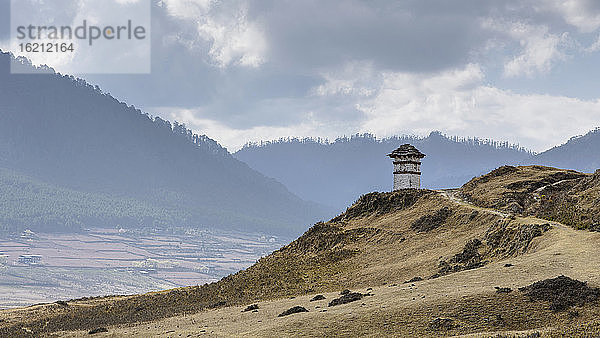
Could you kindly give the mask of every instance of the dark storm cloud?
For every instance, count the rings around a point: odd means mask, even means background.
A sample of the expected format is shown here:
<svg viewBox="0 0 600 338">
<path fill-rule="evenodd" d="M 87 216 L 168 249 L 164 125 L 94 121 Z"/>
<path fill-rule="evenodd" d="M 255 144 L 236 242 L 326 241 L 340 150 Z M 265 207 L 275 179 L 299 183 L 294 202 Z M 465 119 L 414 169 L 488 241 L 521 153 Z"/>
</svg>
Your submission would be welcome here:
<svg viewBox="0 0 600 338">
<path fill-rule="evenodd" d="M 416 72 L 437 70 L 468 62 L 470 51 L 484 42 L 486 37 L 479 27 L 478 17 L 485 12 L 479 1 L 375 1 L 323 1 L 308 0 L 304 1 L 256 1 L 252 3 L 251 14 L 264 25 L 270 48 L 269 61 L 289 67 L 293 66 L 309 69 L 335 66 L 353 60 L 371 60 L 379 67 L 386 69 Z"/>
<path fill-rule="evenodd" d="M 205 106 L 211 109 L 203 109 L 206 118 L 219 118 L 225 122 L 238 126 L 244 121 L 250 123 L 265 123 L 273 114 L 248 113 L 263 100 L 304 98 L 309 90 L 322 82 L 321 73 L 353 61 L 371 61 L 377 68 L 396 71 L 431 72 L 468 63 L 471 50 L 485 42 L 486 38 L 479 26 L 478 18 L 489 10 L 478 1 L 457 1 L 450 5 L 445 1 L 358 1 L 354 0 L 334 1 L 262 1 L 249 2 L 248 19 L 257 23 L 262 29 L 268 45 L 264 64 L 257 68 L 230 66 L 223 69 L 216 68 L 207 55 L 211 42 L 200 38 L 196 31 L 196 22 L 168 16 L 162 8 L 153 8 L 153 51 L 152 76 L 95 76 L 90 78 L 101 83 L 116 95 L 146 106 Z M 272 121 L 285 124 L 297 119 L 292 107 L 284 106 Z M 168 43 L 167 37 L 177 36 L 181 43 Z"/>
<path fill-rule="evenodd" d="M 547 26 L 550 33 L 575 32 L 579 13 L 585 16 L 600 12 L 600 1 L 579 0 L 574 8 L 564 8 L 565 2 L 546 0 L 518 0 L 496 1 L 468 0 L 370 0 L 233 0 L 210 2 L 211 9 L 205 15 L 214 19 L 213 24 L 236 25 L 240 6 L 248 10 L 241 25 L 252 24 L 259 28 L 266 46 L 261 56 L 263 61 L 254 67 L 233 62 L 217 63 L 211 53 L 213 47 L 234 44 L 226 34 L 217 41 L 200 33 L 198 27 L 206 18 L 178 17 L 156 3 L 153 9 L 152 75 L 127 75 L 85 76 L 90 80 L 121 99 L 141 107 L 176 107 L 194 109 L 197 118 L 214 120 L 228 127 L 242 129 L 257 126 L 292 126 L 306 120 L 308 115 L 325 123 L 335 120 L 357 122 L 365 118 L 355 106 L 356 98 L 339 95 L 314 95 L 314 88 L 327 83 L 326 75 L 343 73 L 346 64 L 351 63 L 372 67 L 374 73 L 392 72 L 433 74 L 452 69 L 461 69 L 471 62 L 501 69 L 505 62 L 521 52 L 521 42 L 502 29 L 481 26 L 483 20 L 494 20 L 509 27 L 511 23 Z M 8 11 L 1 10 L 10 0 L 0 0 L 0 13 L 7 17 Z M 486 50 L 491 41 L 497 43 L 493 52 Z M 205 0 L 188 0 L 194 2 L 205 4 Z M 180 0 L 164 0 L 166 4 L 175 2 Z M 208 27 L 218 32 L 220 27 Z M 0 20 L 0 25 L 6 24 L 7 20 Z M 368 78 L 363 85 L 370 86 Z M 377 82 L 372 89 L 377 90 Z"/>
<path fill-rule="evenodd" d="M 200 37 L 197 31 L 197 20 L 186 20 L 168 15 L 163 8 L 155 7 L 153 11 L 153 61 L 152 76 L 93 77 L 115 94 L 135 104 L 146 106 L 174 106 L 198 109 L 202 118 L 215 119 L 235 129 L 260 125 L 287 125 L 296 123 L 305 117 L 307 110 L 323 116 L 335 111 L 334 116 L 345 119 L 360 119 L 352 103 L 342 98 L 320 98 L 308 97 L 309 90 L 325 82 L 322 73 L 338 71 L 346 62 L 363 61 L 370 63 L 378 71 L 424 72 L 429 73 L 460 67 L 470 62 L 476 62 L 477 52 L 491 39 L 506 39 L 505 33 L 483 29 L 480 20 L 490 18 L 512 21 L 541 22 L 555 24 L 564 22 L 555 12 L 538 10 L 522 1 L 439 0 L 376 1 L 345 0 L 341 1 L 293 0 L 253 0 L 248 3 L 247 20 L 256 24 L 262 29 L 267 45 L 263 64 L 256 68 L 232 65 L 221 68 L 215 66 L 208 53 L 213 42 Z M 235 13 L 236 1 L 219 3 L 215 10 L 225 13 Z M 168 38 L 178 37 L 176 44 Z"/>
</svg>

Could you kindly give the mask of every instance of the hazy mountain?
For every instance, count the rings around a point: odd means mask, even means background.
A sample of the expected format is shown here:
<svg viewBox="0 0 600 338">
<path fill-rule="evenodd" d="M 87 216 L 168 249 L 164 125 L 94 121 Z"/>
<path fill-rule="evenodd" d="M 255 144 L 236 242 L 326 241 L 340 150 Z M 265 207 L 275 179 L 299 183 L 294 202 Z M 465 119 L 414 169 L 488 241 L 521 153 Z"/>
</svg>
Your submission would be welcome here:
<svg viewBox="0 0 600 338">
<path fill-rule="evenodd" d="M 582 136 L 574 137 L 564 144 L 553 148 L 535 156 L 528 162 L 532 164 L 538 164 L 556 167 L 576 170 L 584 172 L 592 173 L 600 168 L 600 129 L 597 128 Z"/>
<path fill-rule="evenodd" d="M 82 193 L 109 199 L 136 200 L 136 205 L 148 207 L 151 212 L 135 207 L 126 224 L 151 226 L 157 220 L 156 213 L 177 215 L 174 226 L 222 227 L 292 233 L 299 233 L 323 214 L 322 209 L 316 205 L 302 200 L 291 193 L 281 184 L 257 172 L 235 158 L 214 141 L 205 136 L 194 135 L 182 125 L 151 117 L 138 110 L 119 101 L 82 80 L 58 74 L 38 74 L 18 75 L 10 74 L 9 65 L 12 56 L 2 53 L 0 57 L 0 168 L 8 169 L 11 177 L 26 177 L 16 180 L 29 191 L 53 191 L 49 196 L 78 196 Z M 45 217 L 58 231 L 68 225 L 59 216 L 50 214 Z M 21 208 L 19 199 L 5 199 L 2 206 L 8 210 Z M 1 183 L 14 192 L 14 180 L 6 180 L 7 175 L 2 175 Z M 101 218 L 88 222 L 112 224 L 111 217 Z M 15 219 L 3 219 L 4 227 L 13 227 Z M 19 223 L 27 223 L 29 219 L 16 217 Z M 35 188 L 40 184 L 45 184 L 46 189 Z M 35 196 L 32 200 L 41 200 Z"/>
<path fill-rule="evenodd" d="M 350 138 L 340 138 L 331 143 L 312 139 L 290 139 L 248 145 L 234 154 L 239 159 L 247 163 L 253 168 L 283 183 L 293 192 L 303 198 L 342 209 L 349 205 L 362 194 L 374 191 L 390 191 L 393 185 L 392 162 L 386 155 L 404 143 L 410 143 L 426 154 L 422 167 L 422 186 L 428 188 L 447 188 L 460 186 L 474 177 L 504 164 L 516 164 L 530 157 L 530 152 L 513 145 L 475 139 L 449 139 L 437 131 L 424 138 L 405 136 L 388 138 L 379 140 L 371 135 L 356 135 Z"/>
</svg>

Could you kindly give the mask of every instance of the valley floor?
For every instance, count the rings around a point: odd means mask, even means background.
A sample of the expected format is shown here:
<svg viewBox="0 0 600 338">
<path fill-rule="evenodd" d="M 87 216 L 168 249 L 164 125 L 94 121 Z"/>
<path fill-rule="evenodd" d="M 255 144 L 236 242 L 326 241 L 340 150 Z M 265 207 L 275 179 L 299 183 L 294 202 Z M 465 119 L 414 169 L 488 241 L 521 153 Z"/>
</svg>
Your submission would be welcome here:
<svg viewBox="0 0 600 338">
<path fill-rule="evenodd" d="M 248 267 L 258 259 L 283 245 L 283 239 L 264 235 L 189 229 L 167 232 L 115 229 L 90 229 L 79 234 L 35 233 L 27 231 L 22 234 L 0 239 L 0 308 L 9 308 L 76 298 L 120 294 L 135 294 L 193 285 L 200 285 L 218 280 L 222 277 Z M 41 255 L 40 264 L 26 264 L 19 261 L 19 255 Z"/>
<path fill-rule="evenodd" d="M 323 293 L 325 300 L 311 302 L 312 294 L 297 297 L 258 302 L 258 311 L 243 312 L 246 305 L 221 308 L 144 323 L 107 327 L 108 332 L 96 335 L 116 337 L 127 336 L 138 337 L 159 336 L 163 337 L 288 336 L 430 336 L 472 334 L 476 336 L 492 336 L 508 328 L 517 336 L 536 332 L 546 336 L 600 334 L 600 331 L 589 332 L 590 328 L 577 329 L 600 315 L 600 308 L 596 306 L 584 306 L 568 312 L 553 312 L 548 310 L 548 304 L 527 301 L 517 289 L 537 281 L 562 275 L 588 282 L 590 286 L 600 286 L 600 233 L 576 230 L 557 223 L 551 223 L 551 229 L 542 236 L 535 238 L 526 254 L 488 264 L 480 268 L 455 273 L 438 278 L 411 283 L 390 279 L 383 285 L 364 285 L 351 291 L 373 294 L 353 303 L 329 307 L 328 302 L 339 296 L 339 292 Z M 58 332 L 52 336 L 64 337 L 89 337 L 87 331 Z M 277 315 L 294 306 L 303 306 L 309 311 L 282 317 Z M 437 318 L 449 318 L 452 324 L 448 327 L 431 327 Z M 532 218 L 520 218 L 521 223 L 548 223 L 548 221 Z M 447 192 L 439 193 L 455 203 L 466 204 Z M 501 294 L 496 293 L 495 287 L 508 287 L 515 291 Z M 497 213 L 497 211 L 468 206 L 481 212 Z M 11 315 L 4 312 L 0 317 Z"/>
</svg>

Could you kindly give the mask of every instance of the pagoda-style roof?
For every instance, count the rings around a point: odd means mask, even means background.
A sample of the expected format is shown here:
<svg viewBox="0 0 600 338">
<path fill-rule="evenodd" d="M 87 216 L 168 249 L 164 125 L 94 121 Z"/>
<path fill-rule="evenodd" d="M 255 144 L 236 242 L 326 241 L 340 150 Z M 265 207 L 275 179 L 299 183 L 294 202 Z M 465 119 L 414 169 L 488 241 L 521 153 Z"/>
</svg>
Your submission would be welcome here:
<svg viewBox="0 0 600 338">
<path fill-rule="evenodd" d="M 409 144 L 405 144 L 403 145 L 402 145 L 391 153 L 386 156 L 393 158 L 409 156 L 415 157 L 422 158 L 426 156 L 413 146 Z"/>
</svg>

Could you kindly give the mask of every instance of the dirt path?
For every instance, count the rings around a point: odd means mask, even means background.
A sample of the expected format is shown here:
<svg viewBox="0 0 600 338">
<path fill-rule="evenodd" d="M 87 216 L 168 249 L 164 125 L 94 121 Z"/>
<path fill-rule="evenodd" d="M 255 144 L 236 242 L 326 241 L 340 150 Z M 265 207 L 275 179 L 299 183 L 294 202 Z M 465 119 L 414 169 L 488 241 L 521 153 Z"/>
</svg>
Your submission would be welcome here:
<svg viewBox="0 0 600 338">
<path fill-rule="evenodd" d="M 538 194 L 547 188 L 550 187 L 556 186 L 561 184 L 565 182 L 579 180 L 577 179 L 565 179 L 567 180 L 562 180 L 554 183 L 543 186 L 535 190 L 534 193 Z"/>
<path fill-rule="evenodd" d="M 449 199 L 453 202 L 472 209 L 489 213 L 505 218 L 511 217 L 511 214 L 499 211 L 494 209 L 477 206 L 468 201 L 461 196 L 459 189 L 444 189 L 437 191 L 439 194 Z M 529 223 L 547 223 L 554 227 L 568 232 L 573 231 L 578 233 L 580 232 L 583 234 L 588 231 L 582 231 L 576 230 L 570 227 L 558 222 L 546 220 L 530 216 L 526 217 L 517 217 L 523 220 L 525 220 Z M 569 180 L 564 180 L 559 182 L 545 186 L 535 191 L 537 192 L 542 191 L 547 187 L 562 183 Z"/>
<path fill-rule="evenodd" d="M 476 210 L 483 211 L 497 215 L 506 218 L 510 216 L 509 214 L 496 210 L 488 208 L 479 207 L 474 205 L 466 200 L 460 196 L 460 193 L 458 189 L 444 189 L 436 191 L 443 196 L 458 204 L 469 207 Z"/>
</svg>

